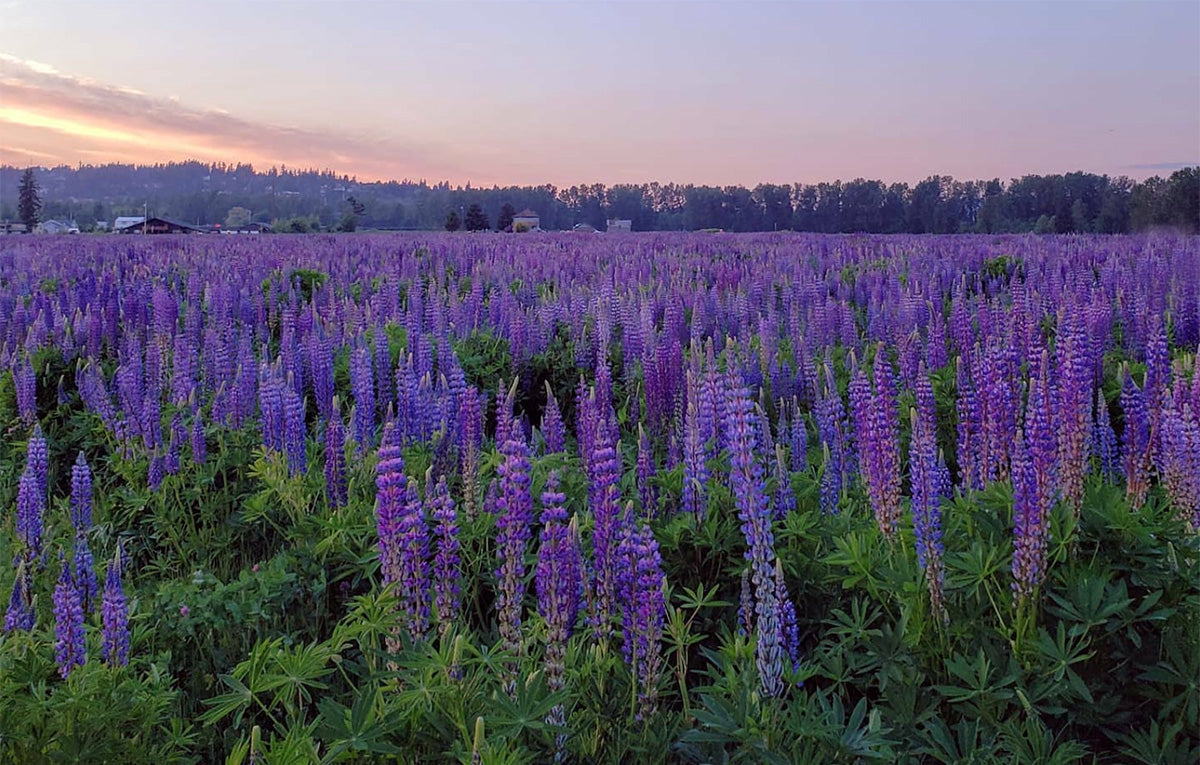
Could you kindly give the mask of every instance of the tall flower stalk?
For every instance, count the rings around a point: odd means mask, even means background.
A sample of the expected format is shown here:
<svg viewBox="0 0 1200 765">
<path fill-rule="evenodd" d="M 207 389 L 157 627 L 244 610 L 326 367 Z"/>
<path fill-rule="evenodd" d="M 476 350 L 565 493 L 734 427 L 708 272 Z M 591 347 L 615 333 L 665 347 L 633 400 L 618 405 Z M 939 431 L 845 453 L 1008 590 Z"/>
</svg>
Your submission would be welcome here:
<svg viewBox="0 0 1200 765">
<path fill-rule="evenodd" d="M 949 476 L 936 444 L 936 424 L 932 390 L 927 374 L 921 369 L 917 382 L 917 407 L 910 411 L 912 434 L 910 445 L 910 464 L 912 491 L 911 506 L 919 564 L 924 572 L 930 597 L 931 609 L 940 622 L 947 618 L 943 595 L 944 585 L 943 546 L 940 501 L 949 491 L 950 483 Z"/>
<path fill-rule="evenodd" d="M 128 663 L 130 648 L 130 632 L 128 618 L 128 603 L 123 589 L 122 574 L 123 563 L 121 550 L 120 546 L 108 566 L 102 604 L 102 657 L 105 663 L 121 667 Z"/>
<path fill-rule="evenodd" d="M 542 528 L 536 573 L 538 611 L 546 625 L 544 665 L 549 689 L 557 692 L 565 686 L 565 666 L 567 646 L 576 622 L 582 588 L 582 560 L 577 527 L 573 519 L 568 525 L 564 494 L 558 488 L 558 474 L 555 470 L 548 477 L 542 497 Z M 566 722 L 565 709 L 561 703 L 552 708 L 546 719 L 550 725 L 564 726 Z M 556 738 L 556 760 L 565 756 L 565 735 L 561 734 Z"/>
<path fill-rule="evenodd" d="M 459 614 L 461 595 L 460 547 L 458 522 L 455 504 L 448 490 L 446 479 L 442 475 L 435 485 L 430 503 L 434 525 L 435 552 L 433 566 L 433 584 L 436 621 L 439 635 L 445 637 Z"/>
<path fill-rule="evenodd" d="M 782 694 L 782 636 L 774 572 L 775 555 L 772 525 L 773 515 L 766 493 L 763 466 L 755 452 L 755 431 L 752 399 L 744 388 L 734 393 L 729 403 L 731 482 L 735 502 L 748 548 L 746 556 L 749 561 L 754 596 L 756 645 L 756 661 L 762 693 L 769 698 Z"/>
<path fill-rule="evenodd" d="M 503 647 L 514 657 L 514 662 L 505 671 L 505 686 L 510 695 L 515 692 L 516 675 L 515 658 L 521 653 L 521 628 L 524 596 L 525 556 L 531 533 L 532 501 L 528 450 L 521 427 L 511 421 L 506 430 L 508 436 L 501 449 L 503 461 L 498 470 L 500 488 L 496 498 L 499 568 L 496 572 L 498 587 L 496 595 L 496 608 Z"/>
<path fill-rule="evenodd" d="M 55 620 L 55 655 L 61 677 L 67 678 L 75 667 L 84 665 L 86 661 L 86 651 L 84 621 L 84 613 L 79 592 L 75 585 L 68 562 L 64 558 L 61 562 L 61 573 L 53 594 L 53 609 Z"/>
</svg>

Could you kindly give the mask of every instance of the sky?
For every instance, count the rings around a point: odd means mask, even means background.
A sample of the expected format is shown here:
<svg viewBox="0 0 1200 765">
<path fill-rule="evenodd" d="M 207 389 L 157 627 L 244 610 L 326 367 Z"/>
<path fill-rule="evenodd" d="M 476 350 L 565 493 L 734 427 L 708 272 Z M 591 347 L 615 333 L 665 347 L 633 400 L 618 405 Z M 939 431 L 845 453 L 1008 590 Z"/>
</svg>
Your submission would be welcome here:
<svg viewBox="0 0 1200 765">
<path fill-rule="evenodd" d="M 475 185 L 673 182 L 715 185 L 808 182 L 861 177 L 914 182 L 934 173 L 981 179 L 1081 170 L 1141 178 L 1200 163 L 1200 0 L 1180 2 L 803 2 L 391 2 L 264 0 L 233 2 L 0 0 L 0 163 L 41 165 L 195 159 L 336 170 L 366 180 L 407 178 Z"/>
</svg>

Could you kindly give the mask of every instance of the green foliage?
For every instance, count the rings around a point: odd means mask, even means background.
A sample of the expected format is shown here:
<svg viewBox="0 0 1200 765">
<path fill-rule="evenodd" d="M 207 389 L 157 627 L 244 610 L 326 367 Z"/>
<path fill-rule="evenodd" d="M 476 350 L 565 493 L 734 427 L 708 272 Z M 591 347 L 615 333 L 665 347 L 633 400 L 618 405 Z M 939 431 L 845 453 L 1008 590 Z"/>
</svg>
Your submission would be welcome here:
<svg viewBox="0 0 1200 765">
<path fill-rule="evenodd" d="M 305 301 L 310 302 L 315 291 L 320 287 L 325 284 L 328 279 L 328 275 L 317 270 L 304 268 L 306 269 L 294 269 L 288 273 L 287 278 L 288 283 L 296 287 Z"/>
<path fill-rule="evenodd" d="M 468 383 L 485 392 L 495 393 L 500 387 L 501 382 L 510 383 L 513 378 L 513 363 L 508 341 L 487 331 L 476 330 L 467 337 L 455 344 L 454 348 Z"/>
</svg>

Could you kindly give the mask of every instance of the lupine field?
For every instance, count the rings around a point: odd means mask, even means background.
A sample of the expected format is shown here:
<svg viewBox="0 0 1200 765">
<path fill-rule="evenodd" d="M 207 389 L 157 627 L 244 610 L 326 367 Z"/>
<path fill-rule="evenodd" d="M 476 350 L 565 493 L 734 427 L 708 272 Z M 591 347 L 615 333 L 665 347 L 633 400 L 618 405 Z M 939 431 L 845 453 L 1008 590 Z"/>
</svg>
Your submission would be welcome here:
<svg viewBox="0 0 1200 765">
<path fill-rule="evenodd" d="M 1174 237 L 844 237 L 791 235 L 529 235 L 6 238 L 0 244 L 0 595 L 7 603 L 0 643 L 0 762 L 459 763 L 1197 763 L 1200 751 L 1200 240 Z"/>
</svg>

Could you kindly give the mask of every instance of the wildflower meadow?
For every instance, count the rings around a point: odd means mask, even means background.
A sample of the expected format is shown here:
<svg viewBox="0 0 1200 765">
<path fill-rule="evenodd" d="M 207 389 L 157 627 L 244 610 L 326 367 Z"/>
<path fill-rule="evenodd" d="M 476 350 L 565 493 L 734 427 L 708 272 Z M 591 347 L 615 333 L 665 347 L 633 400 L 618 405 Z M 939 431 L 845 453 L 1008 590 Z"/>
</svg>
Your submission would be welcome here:
<svg viewBox="0 0 1200 765">
<path fill-rule="evenodd" d="M 838 236 L 790 234 L 528 234 L 8 237 L 0 249 L 0 595 L 7 604 L 0 641 L 0 762 L 22 763 L 1124 763 L 1195 765 L 1200 748 L 1200 239 L 1177 236 Z"/>
</svg>

